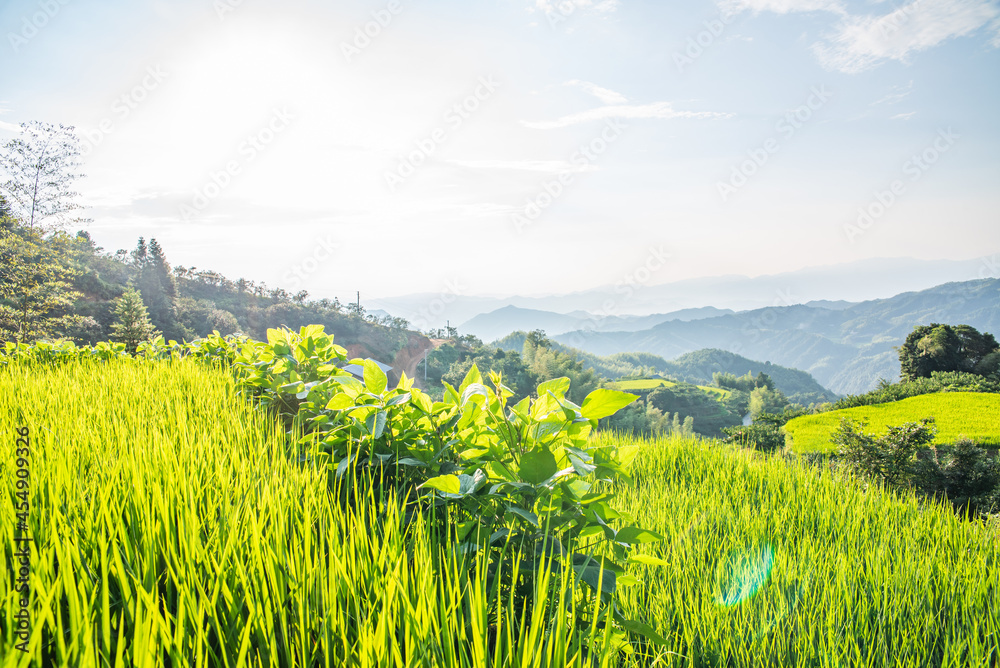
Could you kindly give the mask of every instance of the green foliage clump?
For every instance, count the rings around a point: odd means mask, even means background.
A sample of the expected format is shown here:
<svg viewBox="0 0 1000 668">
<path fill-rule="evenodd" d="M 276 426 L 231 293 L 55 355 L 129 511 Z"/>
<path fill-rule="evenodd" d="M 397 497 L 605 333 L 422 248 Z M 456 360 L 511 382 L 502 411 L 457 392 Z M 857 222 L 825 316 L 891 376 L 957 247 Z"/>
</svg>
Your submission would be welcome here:
<svg viewBox="0 0 1000 668">
<path fill-rule="evenodd" d="M 958 512 L 989 513 L 1000 507 L 1000 463 L 970 439 L 962 438 L 950 445 L 938 445 L 928 448 L 935 435 L 934 418 L 929 418 L 890 427 L 883 436 L 863 432 L 866 425 L 844 418 L 832 439 L 839 447 L 839 456 L 844 466 L 855 475 L 893 489 L 911 489 L 928 496 L 941 496 L 947 498 Z"/>
<path fill-rule="evenodd" d="M 832 410 L 886 403 L 897 401 L 910 397 L 941 392 L 973 392 L 1000 393 L 1000 379 L 986 377 L 972 373 L 960 371 L 932 371 L 929 377 L 922 377 L 898 383 L 893 383 L 883 380 L 876 389 L 864 394 L 843 397 L 833 404 Z"/>
<path fill-rule="evenodd" d="M 933 439 L 936 432 L 933 418 L 926 418 L 919 421 L 889 427 L 886 434 L 879 436 L 863 432 L 867 424 L 844 418 L 830 440 L 838 447 L 839 459 L 851 473 L 895 489 L 904 486 L 909 479 L 914 458 L 918 449 L 929 444 Z"/>
<path fill-rule="evenodd" d="M 115 314 L 116 320 L 112 327 L 112 334 L 113 340 L 124 343 L 127 351 L 132 355 L 136 352 L 140 343 L 151 340 L 158 335 L 148 316 L 146 308 L 138 291 L 131 288 L 126 290 L 116 302 Z"/>
<path fill-rule="evenodd" d="M 962 371 L 979 375 L 995 375 L 1000 367 L 1000 346 L 992 334 L 982 333 L 968 325 L 952 325 L 935 323 L 915 327 L 898 350 L 901 369 L 900 374 L 903 381 L 930 377 L 934 371 Z"/>
</svg>

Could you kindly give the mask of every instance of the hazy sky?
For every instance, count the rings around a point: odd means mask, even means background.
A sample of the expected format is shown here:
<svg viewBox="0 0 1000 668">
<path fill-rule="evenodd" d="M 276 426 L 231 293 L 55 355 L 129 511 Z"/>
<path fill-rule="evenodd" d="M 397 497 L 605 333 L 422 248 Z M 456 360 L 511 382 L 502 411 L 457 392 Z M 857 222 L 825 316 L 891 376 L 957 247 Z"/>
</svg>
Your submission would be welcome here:
<svg viewBox="0 0 1000 668">
<path fill-rule="evenodd" d="M 645 266 L 650 284 L 731 272 L 756 275 L 872 257 L 972 258 L 1000 250 L 1000 3 L 977 0 L 919 0 L 907 3 L 822 0 L 733 0 L 675 3 L 622 0 L 401 0 L 364 2 L 235 0 L 5 0 L 0 3 L 0 142 L 15 136 L 20 121 L 37 120 L 74 125 L 86 138 L 85 179 L 76 184 L 91 208 L 91 234 L 108 250 L 134 247 L 138 235 L 158 238 L 171 262 L 340 299 L 450 290 L 499 295 L 566 292 L 613 283 Z"/>
</svg>

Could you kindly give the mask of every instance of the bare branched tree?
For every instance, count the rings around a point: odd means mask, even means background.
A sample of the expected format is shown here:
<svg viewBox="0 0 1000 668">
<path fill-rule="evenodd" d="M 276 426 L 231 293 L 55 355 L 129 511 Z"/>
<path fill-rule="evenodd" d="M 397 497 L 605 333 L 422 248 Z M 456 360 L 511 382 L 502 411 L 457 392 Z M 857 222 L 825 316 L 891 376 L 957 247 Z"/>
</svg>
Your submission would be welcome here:
<svg viewBox="0 0 1000 668">
<path fill-rule="evenodd" d="M 5 196 L 11 214 L 30 229 L 36 229 L 44 233 L 65 229 L 71 224 L 86 224 L 90 219 L 68 217 L 71 212 L 84 208 L 75 201 L 79 194 L 71 189 L 72 183 L 83 175 L 76 171 L 80 166 L 81 147 L 73 127 L 33 121 L 21 124 L 21 136 L 10 141 L 0 150 L 0 166 L 8 179 L 0 187 Z"/>
</svg>

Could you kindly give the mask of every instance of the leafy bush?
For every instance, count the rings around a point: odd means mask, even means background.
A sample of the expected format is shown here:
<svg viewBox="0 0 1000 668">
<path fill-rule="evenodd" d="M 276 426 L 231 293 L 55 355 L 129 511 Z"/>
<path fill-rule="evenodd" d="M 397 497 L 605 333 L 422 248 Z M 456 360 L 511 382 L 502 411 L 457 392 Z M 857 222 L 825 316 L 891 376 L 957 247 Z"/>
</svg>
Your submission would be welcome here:
<svg viewBox="0 0 1000 668">
<path fill-rule="evenodd" d="M 840 399 L 833 405 L 832 410 L 892 402 L 915 396 L 940 392 L 975 392 L 1000 393 L 1000 381 L 971 373 L 955 371 L 945 372 L 934 371 L 929 378 L 922 378 L 895 384 L 883 380 L 876 389 L 864 394 L 849 396 Z"/>
<path fill-rule="evenodd" d="M 855 475 L 892 487 L 904 487 L 911 479 L 913 459 L 919 447 L 928 445 L 933 439 L 936 432 L 933 417 L 897 426 L 890 426 L 886 434 L 879 436 L 862 431 L 868 424 L 843 418 L 831 440 L 839 447 L 839 453 L 842 463 Z"/>
<path fill-rule="evenodd" d="M 958 511 L 968 510 L 974 512 L 988 513 L 1000 508 L 1000 464 L 983 449 L 970 439 L 962 438 L 954 444 L 932 447 L 925 457 L 920 457 L 913 467 L 913 481 L 924 494 L 946 496 Z"/>
</svg>

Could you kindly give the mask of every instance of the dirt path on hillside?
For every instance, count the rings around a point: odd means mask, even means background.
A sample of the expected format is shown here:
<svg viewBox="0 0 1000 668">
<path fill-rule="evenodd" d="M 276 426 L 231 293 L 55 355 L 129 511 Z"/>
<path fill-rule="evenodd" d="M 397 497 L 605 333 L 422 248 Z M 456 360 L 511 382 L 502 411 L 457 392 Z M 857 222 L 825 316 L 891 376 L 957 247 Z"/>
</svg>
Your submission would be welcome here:
<svg viewBox="0 0 1000 668">
<path fill-rule="evenodd" d="M 429 339 L 422 337 L 415 341 L 411 338 L 411 344 L 398 352 L 394 362 L 395 370 L 400 370 L 406 373 L 407 377 L 422 382 L 422 376 L 418 378 L 417 371 L 419 364 L 423 361 L 426 351 L 435 349 L 447 341 L 447 339 Z"/>
</svg>

